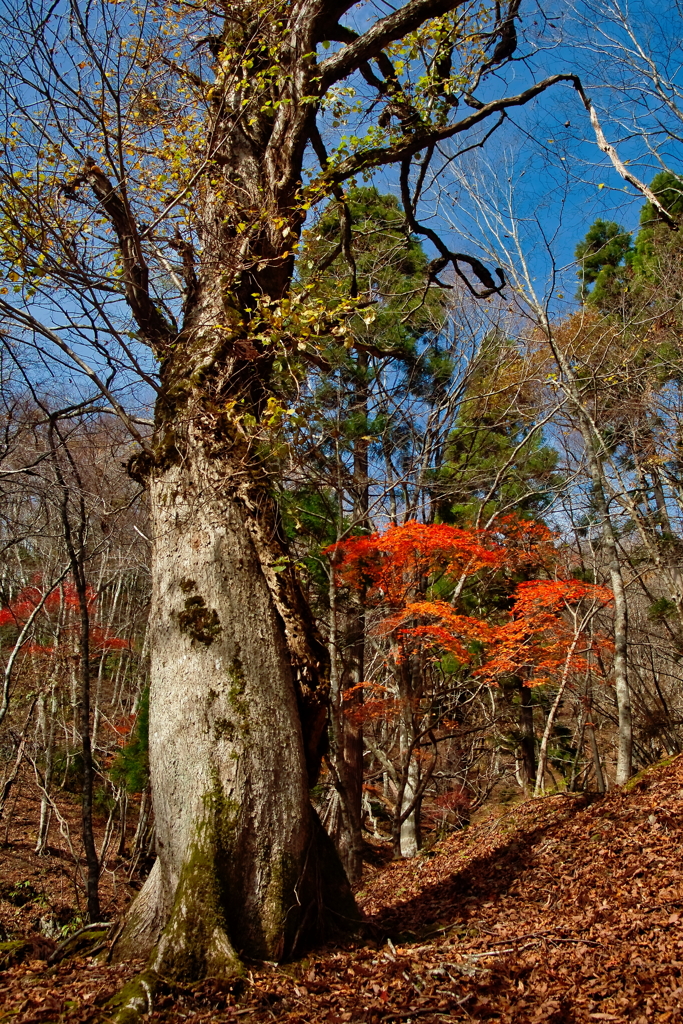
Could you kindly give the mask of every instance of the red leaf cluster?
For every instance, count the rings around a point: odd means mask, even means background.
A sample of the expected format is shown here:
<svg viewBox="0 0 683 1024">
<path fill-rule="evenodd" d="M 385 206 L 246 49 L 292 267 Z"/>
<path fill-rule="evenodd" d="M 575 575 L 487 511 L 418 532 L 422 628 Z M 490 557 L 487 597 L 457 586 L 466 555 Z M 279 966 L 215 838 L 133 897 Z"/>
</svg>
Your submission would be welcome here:
<svg viewBox="0 0 683 1024">
<path fill-rule="evenodd" d="M 74 640 L 78 627 L 79 600 L 76 589 L 72 583 L 64 583 L 49 592 L 34 626 L 40 637 L 25 645 L 24 651 L 34 657 L 54 657 L 59 655 L 66 657 L 74 654 Z M 37 574 L 31 584 L 21 589 L 12 602 L 0 610 L 0 627 L 13 626 L 20 631 L 43 598 L 42 579 Z M 116 636 L 107 628 L 91 621 L 89 633 L 90 649 L 93 656 L 109 651 L 126 649 L 131 644 L 129 640 Z M 98 596 L 92 587 L 87 587 L 86 594 L 91 616 L 97 604 Z"/>
<path fill-rule="evenodd" d="M 412 521 L 402 526 L 390 526 L 385 533 L 351 538 L 328 549 L 335 571 L 337 583 L 363 591 L 367 605 L 386 609 L 388 613 L 376 629 L 396 643 L 396 661 L 419 651 L 438 659 L 448 652 L 462 664 L 471 664 L 475 651 L 479 661 L 473 671 L 493 684 L 503 675 L 521 674 L 528 686 L 545 683 L 562 671 L 585 671 L 597 648 L 610 649 L 605 636 L 585 630 L 594 613 L 612 601 L 611 590 L 576 579 L 557 578 L 560 570 L 556 538 L 545 525 L 508 515 L 491 530 L 462 529 L 442 524 L 427 525 Z M 426 596 L 444 579 L 457 584 L 486 570 L 501 573 L 509 580 L 513 573 L 532 568 L 551 577 L 509 584 L 510 611 L 503 616 L 478 618 L 458 612 L 457 603 Z"/>
<path fill-rule="evenodd" d="M 333 562 L 338 581 L 353 588 L 366 590 L 366 599 L 369 604 L 399 607 L 417 595 L 421 580 L 427 577 L 441 576 L 456 580 L 462 575 L 471 575 L 485 567 L 499 567 L 506 553 L 492 536 L 484 531 L 462 529 L 443 524 L 428 525 L 410 521 L 401 526 L 391 526 L 384 532 L 350 538 L 326 549 Z"/>
</svg>

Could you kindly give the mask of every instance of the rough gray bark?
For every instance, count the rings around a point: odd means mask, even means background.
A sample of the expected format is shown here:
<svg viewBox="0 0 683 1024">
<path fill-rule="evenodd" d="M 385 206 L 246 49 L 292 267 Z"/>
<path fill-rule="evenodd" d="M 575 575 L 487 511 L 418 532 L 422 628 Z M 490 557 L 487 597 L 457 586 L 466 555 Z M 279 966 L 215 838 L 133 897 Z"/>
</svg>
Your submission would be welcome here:
<svg viewBox="0 0 683 1024">
<path fill-rule="evenodd" d="M 164 975 L 193 978 L 238 970 L 238 955 L 279 960 L 311 937 L 326 914 L 354 915 L 354 903 L 341 871 L 324 861 L 328 851 L 310 804 L 302 717 L 285 629 L 241 506 L 225 483 L 226 464 L 209 456 L 200 444 L 183 459 L 150 478 L 150 499 L 154 532 L 151 626 L 150 763 L 158 859 L 118 942 L 117 957 L 154 951 L 150 966 Z"/>
</svg>

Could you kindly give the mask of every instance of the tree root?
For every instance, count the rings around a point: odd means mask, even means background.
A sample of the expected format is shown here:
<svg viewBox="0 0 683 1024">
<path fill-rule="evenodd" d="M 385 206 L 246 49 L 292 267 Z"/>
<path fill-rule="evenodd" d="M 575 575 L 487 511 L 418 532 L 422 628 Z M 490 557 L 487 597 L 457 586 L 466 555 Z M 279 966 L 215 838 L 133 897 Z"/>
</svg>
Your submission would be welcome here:
<svg viewBox="0 0 683 1024">
<path fill-rule="evenodd" d="M 148 1014 L 153 1011 L 154 998 L 159 986 L 160 979 L 156 972 L 149 970 L 145 970 L 125 984 L 119 992 L 106 1004 L 106 1008 L 109 1012 L 111 1024 L 140 1024 L 144 1015 Z"/>
</svg>

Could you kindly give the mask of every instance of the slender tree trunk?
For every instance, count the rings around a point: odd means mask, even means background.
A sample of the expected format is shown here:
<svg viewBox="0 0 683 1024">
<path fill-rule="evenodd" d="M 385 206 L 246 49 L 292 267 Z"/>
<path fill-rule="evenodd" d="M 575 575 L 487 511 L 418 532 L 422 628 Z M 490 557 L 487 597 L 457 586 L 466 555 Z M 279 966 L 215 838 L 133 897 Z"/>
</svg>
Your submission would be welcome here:
<svg viewBox="0 0 683 1024">
<path fill-rule="evenodd" d="M 399 850 L 402 857 L 409 858 L 416 856 L 421 847 L 421 831 L 420 827 L 421 809 L 421 802 L 418 798 L 414 807 L 400 826 Z M 415 757 L 411 757 L 407 766 L 407 777 L 400 809 L 402 813 L 411 805 L 418 793 L 421 781 L 418 762 Z"/>
<path fill-rule="evenodd" d="M 342 836 L 338 848 L 349 878 L 353 883 L 361 881 L 363 861 L 362 812 L 363 762 L 364 743 L 362 726 L 344 714 L 342 721 L 343 735 L 343 758 L 346 769 L 346 797 L 348 808 L 346 834 Z M 349 642 L 347 668 L 343 675 L 342 691 L 359 685 L 363 680 L 365 637 L 365 618 L 361 607 L 355 604 L 350 610 L 347 638 Z M 359 707 L 362 703 L 362 692 L 356 689 L 349 707 Z"/>
<path fill-rule="evenodd" d="M 628 612 L 625 589 L 616 536 L 612 524 L 603 478 L 602 453 L 604 449 L 604 442 L 583 398 L 572 366 L 556 343 L 544 312 L 540 312 L 540 319 L 552 351 L 565 379 L 565 386 L 576 409 L 579 427 L 584 443 L 592 485 L 594 502 L 601 521 L 601 530 L 603 545 L 607 558 L 611 587 L 614 594 L 613 628 L 614 632 L 614 668 L 615 688 L 618 711 L 618 750 L 616 780 L 617 785 L 624 785 L 631 776 L 633 743 L 631 696 L 628 675 L 627 649 L 628 641 Z"/>
<path fill-rule="evenodd" d="M 347 802 L 347 834 L 340 837 L 338 848 L 349 878 L 353 882 L 359 882 L 362 877 L 363 852 L 362 821 L 363 752 L 364 748 L 362 725 L 345 714 L 342 718 L 343 730 L 343 754 L 346 782 L 344 798 Z M 365 594 L 351 594 L 346 611 L 346 633 L 345 668 L 342 678 L 342 692 L 355 687 L 350 706 L 358 708 L 363 702 L 362 692 L 358 687 L 364 678 L 365 650 L 365 614 L 363 605 Z M 354 445 L 353 482 L 354 498 L 354 520 L 357 525 L 369 531 L 371 527 L 369 512 L 369 441 L 364 436 L 356 438 Z M 358 352 L 353 412 L 363 417 L 366 433 L 369 410 L 368 353 Z"/>
<path fill-rule="evenodd" d="M 0 819 L 3 815 L 5 806 L 19 774 L 26 746 L 28 729 L 34 710 L 38 698 L 34 698 L 31 704 L 23 727 L 17 743 L 17 751 L 14 764 L 8 775 L 3 782 L 0 792 Z"/>
<path fill-rule="evenodd" d="M 536 776 L 535 739 L 534 731 L 533 708 L 531 696 L 531 688 L 526 686 L 520 678 L 518 683 L 520 702 L 519 720 L 520 724 L 520 745 L 522 756 L 522 776 L 526 793 L 533 786 Z"/>
<path fill-rule="evenodd" d="M 592 440 L 589 435 L 586 443 L 591 445 L 588 453 L 593 483 L 593 496 L 601 521 L 602 540 L 607 557 L 611 587 L 614 594 L 613 628 L 614 632 L 614 675 L 618 714 L 618 741 L 616 780 L 616 785 L 624 785 L 632 775 L 633 741 L 631 697 L 628 675 L 627 653 L 628 649 L 628 607 L 617 543 L 606 500 L 599 460 L 592 446 Z"/>
<path fill-rule="evenodd" d="M 52 422 L 49 435 L 55 479 L 60 489 L 60 508 L 62 529 L 78 601 L 79 627 L 77 644 L 78 658 L 78 670 L 75 682 L 76 704 L 74 715 L 80 732 L 83 776 L 81 809 L 82 835 L 86 864 L 86 893 L 88 916 L 92 923 L 100 920 L 99 888 L 100 869 L 94 837 L 92 820 L 94 771 L 91 737 L 91 709 L 90 616 L 88 604 L 88 591 L 84 567 L 87 520 L 83 485 L 69 449 Z M 63 454 L 70 466 L 76 485 L 71 489 L 61 466 L 57 438 L 61 443 Z M 76 528 L 72 527 L 71 517 L 72 489 L 76 491 L 75 499 L 77 520 Z"/>
<path fill-rule="evenodd" d="M 120 830 L 119 843 L 117 849 L 117 856 L 121 857 L 125 857 L 126 845 L 127 815 L 128 803 L 128 795 L 123 787 L 118 801 L 119 809 L 119 820 Z"/>
<path fill-rule="evenodd" d="M 332 570 L 329 589 L 330 609 L 330 653 L 331 657 L 329 719 L 329 760 L 335 783 L 334 802 L 331 814 L 325 820 L 326 829 L 334 842 L 347 875 L 352 883 L 360 881 L 362 874 L 363 841 L 362 836 L 362 794 L 363 746 L 361 729 L 348 720 L 344 707 L 344 682 L 348 686 L 360 680 L 339 672 L 340 655 L 338 622 L 341 617 L 338 607 L 336 587 Z"/>
<path fill-rule="evenodd" d="M 577 729 L 578 738 L 577 739 L 576 754 L 573 761 L 568 791 L 575 792 L 579 774 L 579 766 L 584 750 L 584 741 L 586 725 L 586 714 L 585 707 L 582 706 L 580 711 Z"/>
<path fill-rule="evenodd" d="M 350 881 L 354 883 L 361 881 L 364 847 L 362 832 L 363 732 L 360 722 L 344 712 L 359 708 L 363 701 L 360 685 L 364 678 L 365 634 L 364 593 L 350 595 L 343 610 L 339 608 L 333 578 L 330 582 L 331 632 L 335 633 L 331 645 L 334 672 L 331 680 L 330 709 L 331 742 L 329 752 L 341 813 L 332 817 L 327 825 Z M 356 437 L 354 444 L 352 491 L 354 524 L 363 529 L 370 530 L 369 505 L 369 442 L 365 436 Z M 354 415 L 362 417 L 366 434 L 369 398 L 367 353 L 360 352 L 358 356 L 355 370 L 353 408 Z M 340 483 L 340 519 L 343 514 Z"/>
<path fill-rule="evenodd" d="M 151 803 L 150 786 L 148 784 L 141 794 L 141 799 L 135 833 L 132 842 L 131 859 L 128 871 L 129 879 L 133 875 L 142 856 L 149 837 L 150 827 L 150 807 Z M 153 825 L 150 830 L 153 832 Z"/>
<path fill-rule="evenodd" d="M 44 787 L 48 795 L 50 793 L 54 762 L 54 752 L 57 710 L 56 684 L 50 689 L 49 702 L 49 711 L 48 732 L 45 757 Z M 50 818 L 51 820 L 51 807 L 47 795 L 41 794 L 40 818 L 35 853 L 42 856 L 47 852 Z"/>
<path fill-rule="evenodd" d="M 398 791 L 394 813 L 393 834 L 394 856 L 409 858 L 416 856 L 421 846 L 420 825 L 421 801 L 419 796 L 421 776 L 415 748 L 416 728 L 413 711 L 414 681 L 410 657 L 404 656 L 398 666 L 399 694 L 401 705 L 399 728 L 399 757 L 400 773 Z"/>
<path fill-rule="evenodd" d="M 560 685 L 554 701 L 549 712 L 542 737 L 539 751 L 538 768 L 534 792 L 534 796 L 538 798 L 544 790 L 544 779 L 546 768 L 548 747 L 554 724 L 562 702 L 568 682 L 571 661 L 579 639 L 579 635 L 577 632 L 567 653 Z"/>
<path fill-rule="evenodd" d="M 91 922 L 100 921 L 99 884 L 100 867 L 94 837 L 92 816 L 94 773 L 90 728 L 90 631 L 88 603 L 86 586 L 81 565 L 75 575 L 80 617 L 79 644 L 79 661 L 80 690 L 79 699 L 81 743 L 83 767 L 82 806 L 82 832 L 86 863 L 86 891 L 88 915 Z"/>
<path fill-rule="evenodd" d="M 592 721 L 587 723 L 588 728 L 596 778 L 596 785 L 599 794 L 604 794 L 606 789 L 595 731 L 595 727 Z"/>
</svg>

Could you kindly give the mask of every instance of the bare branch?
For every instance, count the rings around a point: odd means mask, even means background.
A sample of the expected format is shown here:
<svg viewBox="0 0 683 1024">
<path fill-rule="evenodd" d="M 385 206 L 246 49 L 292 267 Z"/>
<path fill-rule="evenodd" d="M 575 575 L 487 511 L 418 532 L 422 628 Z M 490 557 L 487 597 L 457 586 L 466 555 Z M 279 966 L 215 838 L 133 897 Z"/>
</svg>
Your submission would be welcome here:
<svg viewBox="0 0 683 1024">
<path fill-rule="evenodd" d="M 24 328 L 33 331 L 50 341 L 69 357 L 93 382 L 108 400 L 115 411 L 135 439 L 142 447 L 146 448 L 145 440 L 136 428 L 131 418 L 96 372 L 82 359 L 60 338 L 59 334 L 40 322 L 28 312 L 15 308 L 0 297 L 0 311 Z"/>
<path fill-rule="evenodd" d="M 578 77 L 574 78 L 574 86 L 582 101 L 589 115 L 595 134 L 598 147 L 609 157 L 614 167 L 620 176 L 639 190 L 655 208 L 659 214 L 670 226 L 675 227 L 677 223 L 649 187 L 629 171 L 618 155 L 615 148 L 607 142 L 598 119 L 597 113 L 592 102 L 587 96 Z"/>
<path fill-rule="evenodd" d="M 574 85 L 579 80 L 574 74 L 557 74 L 547 78 L 518 94 L 508 97 L 502 97 L 483 105 L 472 114 L 451 125 L 407 135 L 394 146 L 373 148 L 351 155 L 326 176 L 330 180 L 341 182 L 363 169 L 391 164 L 412 156 L 426 148 L 473 128 L 492 114 L 506 110 L 511 107 L 523 106 L 555 84 L 566 82 Z"/>
</svg>

